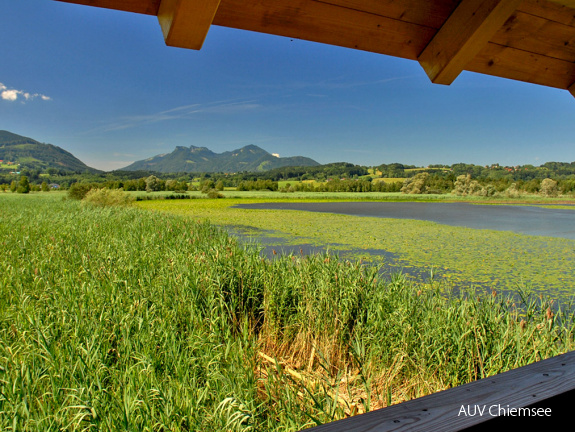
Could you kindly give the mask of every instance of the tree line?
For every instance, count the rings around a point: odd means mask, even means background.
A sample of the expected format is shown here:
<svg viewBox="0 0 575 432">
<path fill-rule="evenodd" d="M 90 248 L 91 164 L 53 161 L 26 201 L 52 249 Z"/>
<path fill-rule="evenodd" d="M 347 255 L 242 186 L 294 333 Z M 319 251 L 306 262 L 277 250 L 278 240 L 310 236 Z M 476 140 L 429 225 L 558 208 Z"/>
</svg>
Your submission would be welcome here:
<svg viewBox="0 0 575 432">
<path fill-rule="evenodd" d="M 373 169 L 348 163 L 336 163 L 310 167 L 283 167 L 265 172 L 219 173 L 175 173 L 163 174 L 144 171 L 114 171 L 106 173 L 82 173 L 56 170 L 51 168 L 43 172 L 39 170 L 26 170 L 17 175 L 0 175 L 0 190 L 16 192 L 50 190 L 54 185 L 66 190 L 76 184 L 93 187 L 134 191 L 165 191 L 182 192 L 194 190 L 221 192 L 225 188 L 235 188 L 239 190 L 266 190 L 288 192 L 385 192 L 424 193 L 492 196 L 496 194 L 504 194 L 511 197 L 523 194 L 575 194 L 575 163 L 548 162 L 538 167 L 530 165 L 511 167 L 495 165 L 484 167 L 471 164 L 433 165 L 423 168 L 395 163 L 379 166 Z M 372 178 L 370 171 L 382 177 L 396 180 L 387 182 Z M 279 182 L 290 181 L 287 185 L 279 188 Z"/>
</svg>

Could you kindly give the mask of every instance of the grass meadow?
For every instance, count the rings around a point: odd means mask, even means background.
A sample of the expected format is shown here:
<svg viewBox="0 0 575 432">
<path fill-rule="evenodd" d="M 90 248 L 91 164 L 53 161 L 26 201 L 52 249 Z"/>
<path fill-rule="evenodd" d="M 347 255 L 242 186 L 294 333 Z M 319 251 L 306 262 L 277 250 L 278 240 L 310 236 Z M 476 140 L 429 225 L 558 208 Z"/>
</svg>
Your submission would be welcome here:
<svg viewBox="0 0 575 432">
<path fill-rule="evenodd" d="M 257 246 L 242 244 L 206 219 L 220 211 L 207 204 L 203 214 L 188 209 L 181 214 L 131 207 L 101 207 L 65 199 L 57 193 L 22 194 L 0 194 L 0 431 L 294 431 L 402 401 L 501 372 L 574 349 L 572 311 L 544 297 L 522 292 L 516 297 L 447 289 L 436 281 L 416 282 L 399 275 L 383 280 L 376 269 L 327 254 L 283 256 L 270 260 L 261 257 Z M 181 200 L 191 204 L 202 200 Z"/>
</svg>

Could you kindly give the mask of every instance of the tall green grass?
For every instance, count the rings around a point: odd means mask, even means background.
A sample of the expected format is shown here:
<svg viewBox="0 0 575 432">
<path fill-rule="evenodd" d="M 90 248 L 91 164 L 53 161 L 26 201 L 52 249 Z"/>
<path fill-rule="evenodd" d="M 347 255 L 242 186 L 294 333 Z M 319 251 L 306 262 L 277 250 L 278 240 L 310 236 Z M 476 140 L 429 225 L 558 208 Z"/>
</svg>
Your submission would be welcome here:
<svg viewBox="0 0 575 432">
<path fill-rule="evenodd" d="M 273 260 L 262 259 L 255 246 L 244 246 L 214 226 L 182 217 L 129 208 L 83 206 L 77 202 L 46 195 L 17 196 L 8 194 L 0 198 L 0 431 L 98 431 L 297 430 L 363 410 L 379 407 L 486 376 L 573 349 L 572 316 L 544 299 L 525 297 L 525 301 L 501 296 L 483 296 L 472 293 L 447 293 L 433 282 L 414 284 L 397 275 L 388 283 L 379 278 L 377 271 L 327 255 L 279 257 Z M 263 360 L 262 353 L 278 362 Z"/>
</svg>

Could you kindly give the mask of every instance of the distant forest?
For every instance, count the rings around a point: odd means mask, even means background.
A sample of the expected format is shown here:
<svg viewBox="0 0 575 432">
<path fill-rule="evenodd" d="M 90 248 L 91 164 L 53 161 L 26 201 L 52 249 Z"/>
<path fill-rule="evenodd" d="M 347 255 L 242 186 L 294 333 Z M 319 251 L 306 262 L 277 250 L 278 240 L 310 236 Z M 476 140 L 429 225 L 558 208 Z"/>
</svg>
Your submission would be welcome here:
<svg viewBox="0 0 575 432">
<path fill-rule="evenodd" d="M 575 192 L 575 162 L 548 162 L 541 165 L 501 166 L 497 164 L 487 166 L 459 163 L 451 165 L 434 165 L 423 167 L 393 163 L 370 167 L 341 162 L 316 166 L 294 167 L 284 167 L 262 172 L 243 172 L 231 174 L 219 173 L 159 173 L 147 171 L 115 171 L 104 173 L 73 172 L 51 168 L 44 171 L 23 169 L 18 176 L 0 170 L 0 186 L 6 191 L 21 176 L 26 176 L 32 188 L 39 188 L 42 183 L 56 185 L 65 190 L 75 183 L 83 183 L 127 190 L 146 190 L 146 180 L 152 176 L 158 180 L 155 184 L 158 190 L 191 190 L 209 187 L 219 189 L 234 187 L 242 190 L 263 189 L 291 191 L 328 191 L 367 192 L 372 191 L 418 193 L 448 193 L 460 191 L 464 194 L 482 194 L 488 196 L 509 190 L 530 193 L 540 193 L 543 180 L 550 179 L 555 182 L 557 191 L 564 194 Z M 289 186 L 284 185 L 286 181 L 291 182 Z M 284 186 L 280 187 L 278 182 L 283 182 Z"/>
</svg>

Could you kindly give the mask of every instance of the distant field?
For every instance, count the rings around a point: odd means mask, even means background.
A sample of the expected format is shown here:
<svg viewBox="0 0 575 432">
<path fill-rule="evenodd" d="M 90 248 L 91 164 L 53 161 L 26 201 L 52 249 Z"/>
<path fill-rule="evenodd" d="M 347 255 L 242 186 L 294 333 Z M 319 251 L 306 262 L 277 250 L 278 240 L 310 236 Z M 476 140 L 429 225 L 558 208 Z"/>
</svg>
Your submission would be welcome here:
<svg viewBox="0 0 575 432">
<path fill-rule="evenodd" d="M 448 168 L 435 168 L 419 167 L 421 168 L 417 168 L 405 169 L 404 171 L 408 172 L 423 171 L 429 170 L 442 171 L 446 172 L 451 170 Z"/>
<path fill-rule="evenodd" d="M 374 178 L 373 177 L 372 182 L 382 182 L 386 183 L 403 182 L 407 179 L 403 178 Z"/>
</svg>

